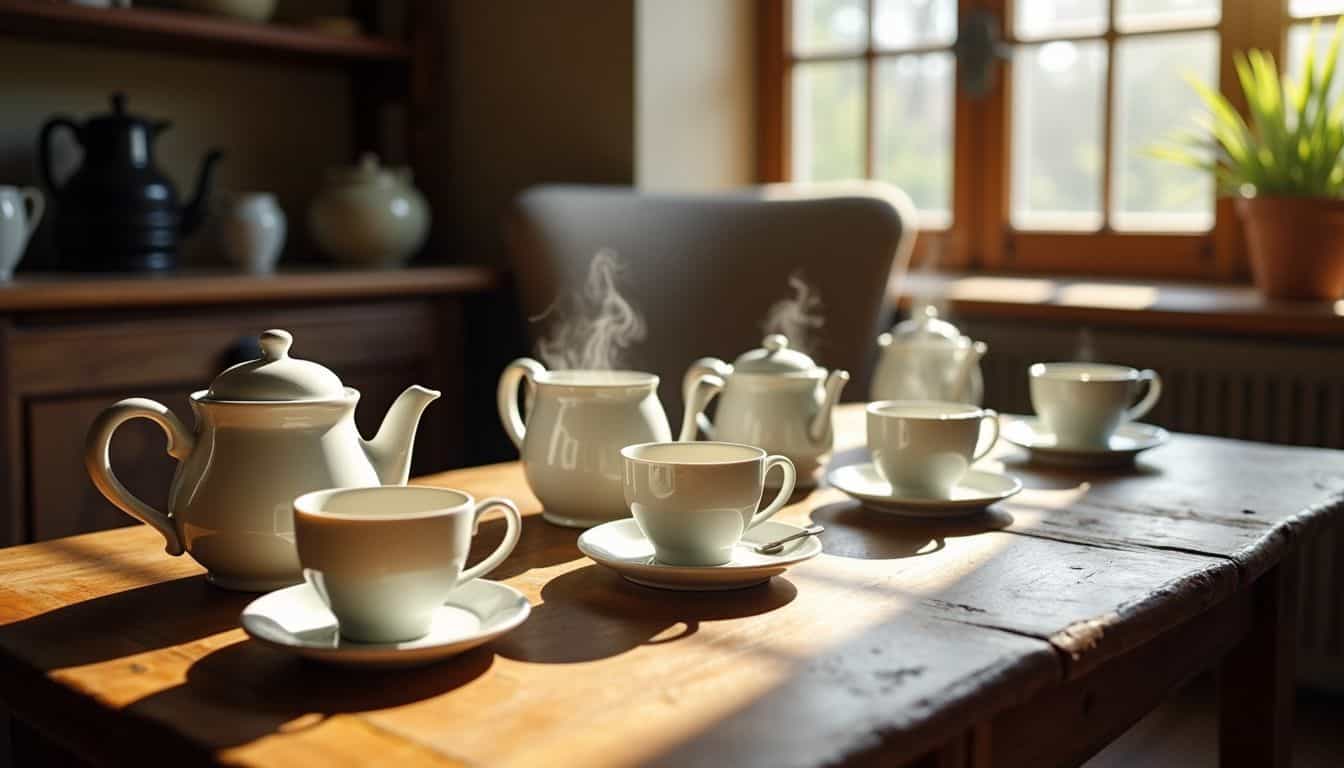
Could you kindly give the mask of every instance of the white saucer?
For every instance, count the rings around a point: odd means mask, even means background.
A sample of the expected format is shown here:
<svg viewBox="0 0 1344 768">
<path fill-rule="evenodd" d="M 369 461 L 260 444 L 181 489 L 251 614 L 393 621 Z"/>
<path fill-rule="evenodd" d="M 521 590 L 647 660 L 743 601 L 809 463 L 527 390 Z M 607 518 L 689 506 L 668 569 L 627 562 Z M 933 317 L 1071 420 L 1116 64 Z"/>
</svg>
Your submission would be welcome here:
<svg viewBox="0 0 1344 768">
<path fill-rule="evenodd" d="M 518 626 L 530 614 L 530 603 L 517 589 L 497 582 L 476 579 L 453 591 L 442 606 L 436 610 L 429 634 L 416 640 L 398 643 L 368 644 L 355 642 L 339 637 L 336 619 L 314 590 L 306 583 L 271 592 L 253 601 L 241 613 L 241 623 L 248 635 L 259 642 L 301 656 L 332 664 L 391 668 L 423 665 L 461 653 L 491 640 Z"/>
<path fill-rule="evenodd" d="M 1034 460 L 1044 464 L 1078 467 L 1124 466 L 1132 464 L 1138 453 L 1162 445 L 1169 440 L 1170 434 L 1163 428 L 1137 422 L 1122 424 L 1112 436 L 1108 448 L 1084 448 L 1060 447 L 1056 445 L 1056 437 L 1034 416 L 1002 414 L 1001 419 L 1001 435 L 1006 441 L 1030 451 Z"/>
<path fill-rule="evenodd" d="M 873 462 L 835 468 L 828 475 L 829 484 L 872 509 L 902 516 L 927 518 L 942 517 L 957 517 L 977 513 L 997 502 L 1017 494 L 1022 488 L 1022 483 L 1012 476 L 971 469 L 952 490 L 950 498 L 944 499 L 902 497 L 893 495 L 892 487 L 878 472 Z"/>
<path fill-rule="evenodd" d="M 780 553 L 768 555 L 755 552 L 753 545 L 770 542 L 801 531 L 800 527 L 777 521 L 767 521 L 748 531 L 741 542 L 735 547 L 732 562 L 716 566 L 674 566 L 655 562 L 653 547 L 632 517 L 607 523 L 587 530 L 578 539 L 578 547 L 584 554 L 630 581 L 644 586 L 681 591 L 718 591 L 744 588 L 760 584 L 783 572 L 790 566 L 814 557 L 823 550 L 817 535 L 786 544 Z"/>
</svg>

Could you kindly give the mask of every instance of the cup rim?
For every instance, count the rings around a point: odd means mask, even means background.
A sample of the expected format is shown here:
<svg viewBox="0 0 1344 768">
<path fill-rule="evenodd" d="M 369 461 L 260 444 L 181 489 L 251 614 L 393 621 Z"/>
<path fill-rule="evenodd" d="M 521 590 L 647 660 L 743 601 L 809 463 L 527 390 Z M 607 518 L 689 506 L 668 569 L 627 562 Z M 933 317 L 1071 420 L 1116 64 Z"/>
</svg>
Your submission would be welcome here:
<svg viewBox="0 0 1344 768">
<path fill-rule="evenodd" d="M 642 371 L 626 369 L 564 369 L 554 370 L 548 369 L 532 377 L 536 384 L 591 389 L 619 389 L 657 387 L 661 379 L 655 374 Z"/>
<path fill-rule="evenodd" d="M 981 419 L 987 414 L 987 409 L 973 403 L 952 401 L 916 400 L 881 400 L 868 403 L 865 410 L 868 415 L 883 418 L 897 418 L 932 421 L 947 421 Z M 948 413 L 890 413 L 886 409 L 903 408 L 935 409 L 940 407 L 956 412 Z"/>
<path fill-rule="evenodd" d="M 724 466 L 750 463 L 763 460 L 769 454 L 760 447 L 746 444 L 723 441 L 652 441 L 628 445 L 621 449 L 621 456 L 628 461 L 647 465 L 666 466 Z M 696 446 L 713 446 L 743 449 L 752 453 L 750 457 L 710 461 L 680 460 L 665 460 L 646 458 L 634 454 L 643 449 L 663 446 L 675 446 L 679 447 Z"/>
<path fill-rule="evenodd" d="M 466 491 L 446 487 L 415 485 L 377 485 L 320 489 L 303 494 L 294 499 L 292 506 L 295 515 L 317 520 L 362 523 L 394 522 L 452 516 L 475 508 L 475 498 Z M 333 512 L 318 507 L 334 498 L 373 490 L 379 495 L 418 495 L 447 497 L 451 495 L 457 499 L 456 503 L 446 503 L 428 508 L 399 514 L 372 514 Z"/>
<path fill-rule="evenodd" d="M 1083 382 L 1132 381 L 1139 379 L 1142 372 L 1137 368 L 1120 364 L 1080 362 L 1076 361 L 1063 361 L 1059 362 L 1040 362 L 1032 364 L 1029 368 L 1029 377 Z"/>
</svg>

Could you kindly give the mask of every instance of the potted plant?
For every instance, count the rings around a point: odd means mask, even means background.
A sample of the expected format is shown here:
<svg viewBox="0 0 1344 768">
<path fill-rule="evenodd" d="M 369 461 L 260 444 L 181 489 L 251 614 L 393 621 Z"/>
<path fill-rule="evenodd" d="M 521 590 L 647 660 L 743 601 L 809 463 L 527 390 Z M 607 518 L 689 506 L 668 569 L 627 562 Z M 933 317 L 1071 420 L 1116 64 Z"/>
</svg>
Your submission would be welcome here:
<svg viewBox="0 0 1344 768">
<path fill-rule="evenodd" d="M 1299 79 L 1279 76 L 1272 54 L 1257 49 L 1235 56 L 1235 68 L 1248 108 L 1249 124 L 1225 96 L 1202 83 L 1191 81 L 1211 113 L 1197 132 L 1178 137 L 1175 144 L 1154 149 L 1155 156 L 1214 172 L 1220 194 L 1232 195 L 1245 229 L 1253 278 L 1259 291 L 1268 298 L 1337 299 L 1344 295 L 1344 138 L 1344 102 L 1332 103 L 1331 92 L 1344 23 L 1341 19 L 1321 60 L 1314 57 L 1315 29 Z"/>
</svg>

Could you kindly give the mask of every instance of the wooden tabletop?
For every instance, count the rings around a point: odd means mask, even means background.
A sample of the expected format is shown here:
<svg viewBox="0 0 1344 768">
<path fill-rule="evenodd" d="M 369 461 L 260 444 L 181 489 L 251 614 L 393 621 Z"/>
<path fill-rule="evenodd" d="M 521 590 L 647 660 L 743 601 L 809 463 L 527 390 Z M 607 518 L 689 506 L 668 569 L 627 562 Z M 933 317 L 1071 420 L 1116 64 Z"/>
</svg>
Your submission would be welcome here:
<svg viewBox="0 0 1344 768">
<path fill-rule="evenodd" d="M 825 553 L 763 586 L 727 594 L 685 594 L 635 587 L 586 559 L 574 547 L 578 532 L 546 525 L 516 463 L 466 469 L 423 478 L 421 482 L 516 498 L 527 517 L 519 549 L 493 576 L 523 590 L 535 608 L 528 622 L 496 642 L 434 667 L 404 672 L 351 672 L 299 661 L 249 641 L 237 626 L 238 611 L 252 598 L 213 589 L 190 559 L 166 557 L 157 534 L 142 526 L 13 548 L 0 554 L 0 694 L 4 704 L 74 750 L 109 761 L 209 758 L 237 765 L 355 764 L 372 756 L 399 765 L 818 765 L 881 751 L 885 765 L 922 755 L 980 720 L 1053 689 L 1218 603 L 1278 561 L 1296 541 L 1344 509 L 1344 453 L 1179 435 L 1128 471 L 1053 471 L 1027 466 L 1016 450 L 1002 444 L 986 463 L 1019 475 L 1028 489 L 982 518 L 959 522 L 903 522 L 864 510 L 829 488 L 807 495 L 781 513 L 780 519 L 823 523 Z M 862 418 L 854 405 L 837 415 L 838 462 L 861 459 Z M 486 520 L 475 548 L 483 552 L 502 536 L 502 520 Z"/>
</svg>

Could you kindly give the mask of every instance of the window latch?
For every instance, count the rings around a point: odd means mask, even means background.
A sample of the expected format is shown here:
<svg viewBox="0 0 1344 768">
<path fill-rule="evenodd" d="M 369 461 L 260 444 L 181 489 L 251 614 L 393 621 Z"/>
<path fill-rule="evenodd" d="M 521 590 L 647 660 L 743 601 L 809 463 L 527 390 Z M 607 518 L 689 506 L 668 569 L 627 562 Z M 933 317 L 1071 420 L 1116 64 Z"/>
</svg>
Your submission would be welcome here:
<svg viewBox="0 0 1344 768">
<path fill-rule="evenodd" d="M 953 50 L 957 58 L 960 86 L 969 97 L 975 99 L 982 98 L 992 90 L 998 61 L 1008 59 L 1011 55 L 1011 46 L 1000 39 L 999 30 L 1001 26 L 999 17 L 990 10 L 977 9 L 964 14 L 958 30 L 958 34 Z"/>
</svg>

